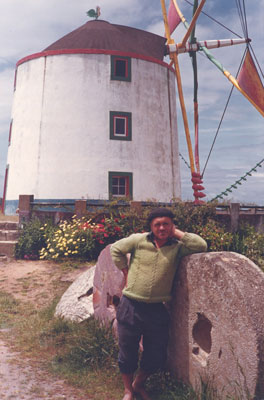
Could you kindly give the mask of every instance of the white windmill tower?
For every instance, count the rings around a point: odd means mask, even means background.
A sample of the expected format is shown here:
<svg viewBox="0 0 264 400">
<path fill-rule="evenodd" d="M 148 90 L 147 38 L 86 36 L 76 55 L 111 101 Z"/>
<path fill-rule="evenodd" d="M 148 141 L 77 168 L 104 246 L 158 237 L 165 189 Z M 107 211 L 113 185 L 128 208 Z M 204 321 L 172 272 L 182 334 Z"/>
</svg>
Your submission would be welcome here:
<svg viewBox="0 0 264 400">
<path fill-rule="evenodd" d="M 140 201 L 152 199 L 165 202 L 181 195 L 176 116 L 175 81 L 174 73 L 170 66 L 163 61 L 166 39 L 148 32 L 95 19 L 87 23 L 63 37 L 42 51 L 23 58 L 17 64 L 8 155 L 8 161 L 4 194 L 5 212 L 9 214 L 15 212 L 20 194 L 33 194 L 36 199 L 48 201 L 85 198 L 107 200 L 113 197 L 125 197 Z"/>
</svg>

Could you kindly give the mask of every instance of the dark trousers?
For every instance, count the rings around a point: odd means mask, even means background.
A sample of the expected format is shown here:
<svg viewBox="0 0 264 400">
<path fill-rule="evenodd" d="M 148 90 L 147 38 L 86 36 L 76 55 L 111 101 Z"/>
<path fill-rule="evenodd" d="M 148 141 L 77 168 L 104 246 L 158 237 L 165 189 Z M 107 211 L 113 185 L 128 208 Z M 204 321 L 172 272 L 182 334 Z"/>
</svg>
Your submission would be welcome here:
<svg viewBox="0 0 264 400">
<path fill-rule="evenodd" d="M 118 363 L 121 373 L 128 374 L 134 373 L 138 369 L 139 343 L 142 335 L 143 338 L 143 351 L 140 362 L 140 368 L 147 373 L 153 373 L 159 369 L 165 367 L 167 355 L 168 334 L 169 316 L 168 312 L 163 303 L 146 303 L 140 302 L 130 299 L 123 295 L 117 310 L 119 349 Z"/>
</svg>

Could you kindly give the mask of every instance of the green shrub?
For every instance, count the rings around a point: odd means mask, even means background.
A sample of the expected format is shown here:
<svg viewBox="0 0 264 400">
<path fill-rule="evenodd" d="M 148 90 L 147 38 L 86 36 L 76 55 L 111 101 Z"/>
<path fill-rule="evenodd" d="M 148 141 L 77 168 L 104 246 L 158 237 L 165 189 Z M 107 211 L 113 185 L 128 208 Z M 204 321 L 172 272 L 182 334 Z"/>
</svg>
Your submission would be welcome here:
<svg viewBox="0 0 264 400">
<path fill-rule="evenodd" d="M 53 228 L 51 223 L 47 223 L 43 226 L 39 219 L 33 219 L 25 225 L 24 228 L 20 230 L 20 233 L 18 241 L 15 247 L 15 251 L 14 253 L 16 258 L 23 259 L 39 259 L 39 252 L 46 244 L 46 236 L 52 232 Z"/>
<path fill-rule="evenodd" d="M 62 221 L 57 227 L 47 223 L 43 225 L 39 220 L 35 219 L 28 223 L 21 232 L 15 252 L 16 258 L 39 259 L 84 259 L 88 261 L 96 259 L 104 247 L 132 233 L 145 231 L 149 229 L 146 223 L 148 213 L 155 205 L 143 207 L 143 214 L 139 215 L 131 209 L 123 208 L 116 208 L 111 204 L 99 213 L 78 219 L 75 215 L 70 221 Z M 192 203 L 175 202 L 171 204 L 171 209 L 175 216 L 176 225 L 182 230 L 197 233 L 207 241 L 209 251 L 235 251 L 248 257 L 260 266 L 263 261 L 264 235 L 259 233 L 251 225 L 241 225 L 238 232 L 233 234 L 225 230 L 225 226 L 217 221 L 215 206 L 211 204 L 196 206 Z"/>
<path fill-rule="evenodd" d="M 105 217 L 101 215 L 100 220 L 96 217 L 88 219 L 85 217 L 78 219 L 75 215 L 71 221 L 62 221 L 57 228 L 52 231 L 50 235 L 46 235 L 46 240 L 45 244 L 41 249 L 39 253 L 41 259 L 77 258 L 89 260 L 96 259 L 102 250 L 106 246 L 125 236 L 133 232 L 143 231 L 144 220 L 133 214 L 122 214 L 112 215 Z M 40 229 L 44 230 L 44 227 L 40 227 Z"/>
<path fill-rule="evenodd" d="M 175 379 L 171 373 L 166 371 L 161 371 L 154 374 L 149 377 L 146 383 L 146 387 L 150 394 L 153 394 L 155 397 L 155 399 L 170 400 L 198 400 L 199 397 L 190 386 L 185 385 Z"/>
<path fill-rule="evenodd" d="M 70 369 L 76 370 L 106 367 L 107 365 L 117 367 L 117 357 L 118 349 L 116 341 L 113 335 L 111 326 L 102 326 L 98 321 L 91 317 L 89 320 L 84 321 L 81 325 L 74 323 L 57 323 L 55 328 L 50 329 L 50 334 L 56 342 L 58 353 L 55 358 L 55 363 L 63 364 Z M 57 330 L 59 326 L 62 330 Z M 61 345 L 62 353 L 60 350 L 60 344 Z"/>
<path fill-rule="evenodd" d="M 233 235 L 233 239 L 232 243 L 231 250 L 239 253 L 244 255 L 250 259 L 255 263 L 264 269 L 263 259 L 264 255 L 264 234 L 257 232 L 253 225 L 246 224 L 242 224 L 239 228 L 238 232 Z"/>
<path fill-rule="evenodd" d="M 225 231 L 225 230 L 220 224 L 213 220 L 209 220 L 204 226 L 198 226 L 194 227 L 194 232 L 200 235 L 207 243 L 208 247 L 208 251 L 226 251 L 230 250 L 232 243 L 233 238 L 231 233 Z"/>
<path fill-rule="evenodd" d="M 194 232 L 197 226 L 202 226 L 206 225 L 209 220 L 216 220 L 216 215 L 215 206 L 208 204 L 196 206 L 192 203 L 177 202 L 172 205 L 172 211 L 175 216 L 175 221 L 178 228 L 182 230 L 190 232 Z"/>
<path fill-rule="evenodd" d="M 261 260 L 264 256 L 264 234 L 261 234 L 257 232 L 254 232 L 253 234 L 245 238 L 244 241 L 245 250 L 244 255 L 245 255 L 257 264 L 261 264 Z M 262 262 L 262 266 L 263 268 L 263 264 Z"/>
</svg>

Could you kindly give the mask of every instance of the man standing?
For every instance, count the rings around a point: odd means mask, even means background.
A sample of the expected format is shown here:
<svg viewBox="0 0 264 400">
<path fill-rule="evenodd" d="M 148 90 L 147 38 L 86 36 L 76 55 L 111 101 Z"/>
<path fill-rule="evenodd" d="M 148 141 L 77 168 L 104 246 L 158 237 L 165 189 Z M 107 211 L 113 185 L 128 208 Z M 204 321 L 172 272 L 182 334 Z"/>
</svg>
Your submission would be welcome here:
<svg viewBox="0 0 264 400">
<path fill-rule="evenodd" d="M 121 269 L 126 279 L 127 284 L 123 291 L 123 295 L 117 310 L 119 349 L 118 362 L 125 389 L 123 400 L 132 400 L 135 393 L 139 393 L 143 400 L 151 400 L 144 388 L 145 381 L 149 375 L 165 367 L 167 351 L 169 324 L 169 315 L 163 303 L 171 300 L 171 293 L 174 276 L 181 257 L 194 253 L 203 252 L 207 250 L 206 242 L 196 234 L 183 232 L 175 227 L 173 220 L 174 216 L 172 212 L 164 207 L 152 211 L 148 218 L 151 231 L 147 233 L 137 233 L 118 241 L 111 246 L 111 255 L 116 266 Z M 134 378 L 134 374 L 138 367 L 138 352 L 141 335 L 143 339 L 143 352 L 141 357 L 139 374 Z M 131 255 L 128 267 L 126 256 L 129 252 Z"/>
</svg>

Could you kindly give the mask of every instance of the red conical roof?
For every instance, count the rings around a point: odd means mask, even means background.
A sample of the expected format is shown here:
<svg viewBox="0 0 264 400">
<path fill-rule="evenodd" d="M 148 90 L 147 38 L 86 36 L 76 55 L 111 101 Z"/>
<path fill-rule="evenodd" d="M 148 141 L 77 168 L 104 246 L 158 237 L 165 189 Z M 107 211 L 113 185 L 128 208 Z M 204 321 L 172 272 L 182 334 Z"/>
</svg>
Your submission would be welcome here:
<svg viewBox="0 0 264 400">
<path fill-rule="evenodd" d="M 73 49 L 91 49 L 110 50 L 133 53 L 144 56 L 152 57 L 163 61 L 166 38 L 141 30 L 125 26 L 112 24 L 106 21 L 100 20 L 94 20 L 88 22 L 60 39 L 49 46 L 43 51 Z"/>
</svg>

